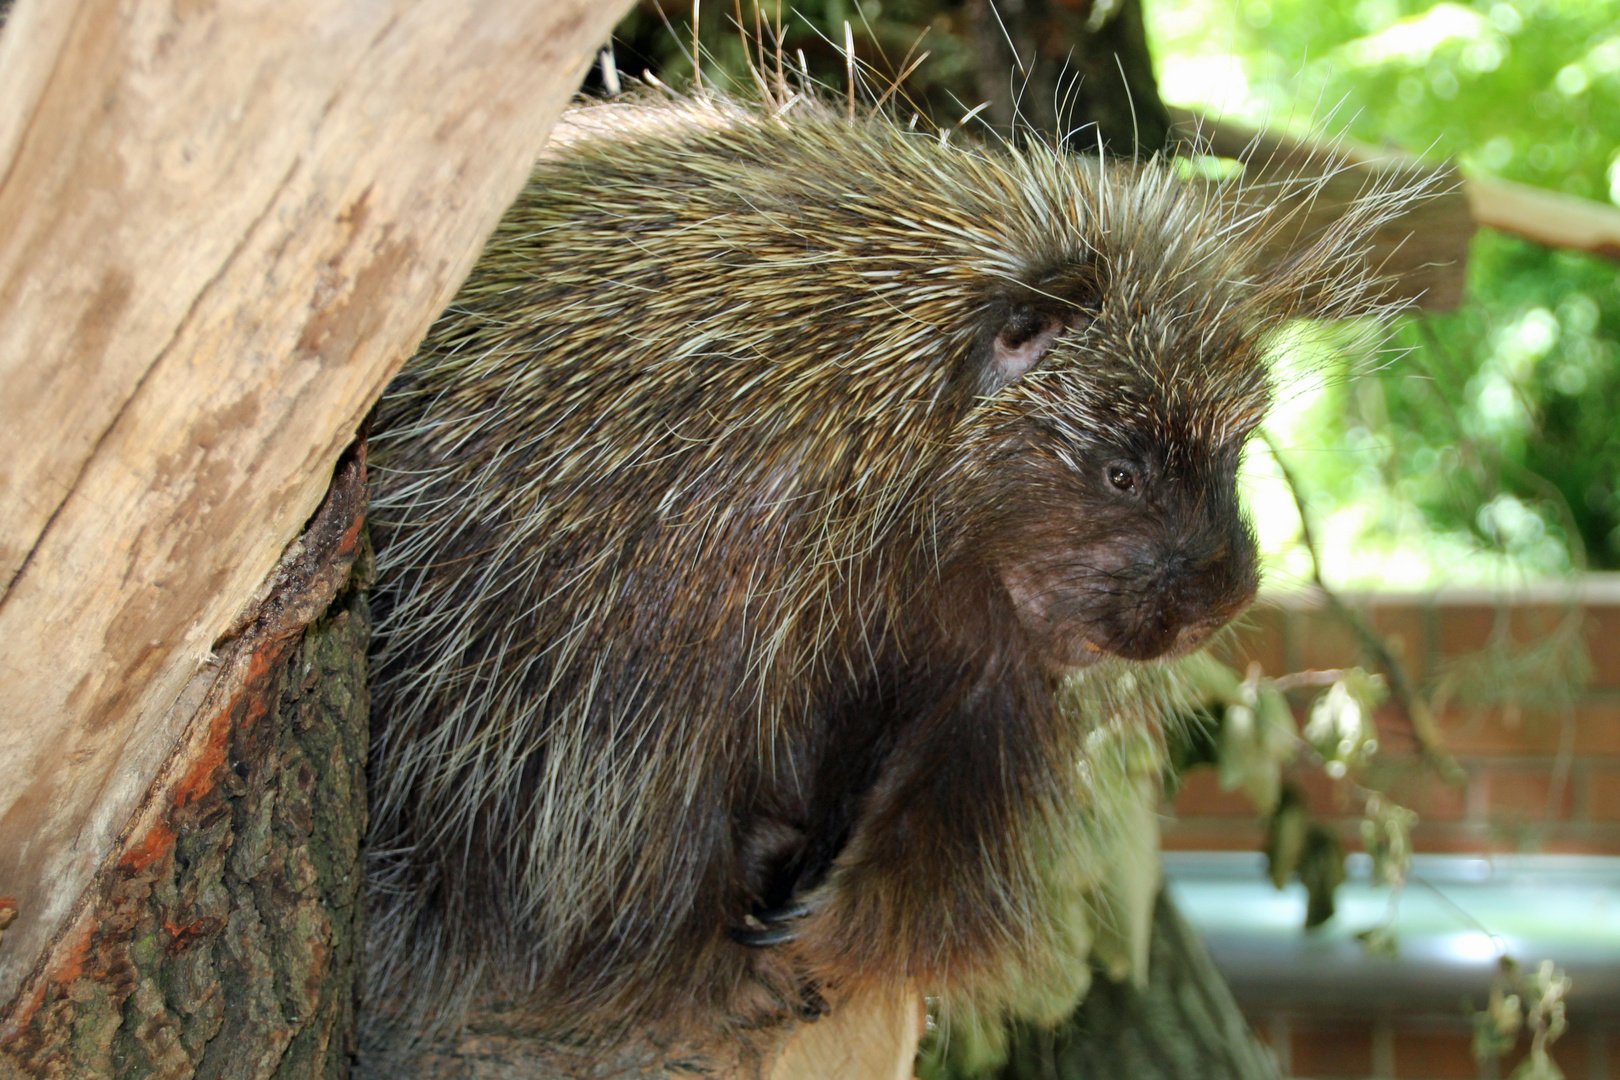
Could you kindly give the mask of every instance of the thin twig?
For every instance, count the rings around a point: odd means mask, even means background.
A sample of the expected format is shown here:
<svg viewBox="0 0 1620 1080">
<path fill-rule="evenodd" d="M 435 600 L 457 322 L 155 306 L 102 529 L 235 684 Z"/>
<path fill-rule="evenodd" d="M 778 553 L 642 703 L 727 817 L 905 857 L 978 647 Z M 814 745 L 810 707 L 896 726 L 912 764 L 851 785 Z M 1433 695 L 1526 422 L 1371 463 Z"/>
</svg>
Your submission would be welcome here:
<svg viewBox="0 0 1620 1080">
<path fill-rule="evenodd" d="M 1420 752 L 1448 784 L 1459 787 L 1466 783 L 1467 775 L 1444 747 L 1443 735 L 1426 701 L 1418 694 L 1406 669 L 1379 634 L 1326 584 L 1322 574 L 1322 560 L 1300 485 L 1270 433 L 1262 431 L 1262 436 L 1287 485 L 1301 520 L 1301 537 L 1311 559 L 1311 579 L 1326 599 L 1332 612 L 1351 628 L 1361 646 L 1368 652 L 1387 677 L 1391 694 L 1404 711 Z"/>
<path fill-rule="evenodd" d="M 701 92 L 703 87 L 701 73 L 700 52 L 700 29 L 699 25 L 701 0 L 693 0 L 692 25 L 692 49 L 694 90 Z"/>
<path fill-rule="evenodd" d="M 1314 669 L 1304 671 L 1294 672 L 1270 679 L 1272 687 L 1281 692 L 1286 692 L 1298 688 L 1331 686 L 1344 678 L 1345 672 L 1341 669 Z"/>
</svg>

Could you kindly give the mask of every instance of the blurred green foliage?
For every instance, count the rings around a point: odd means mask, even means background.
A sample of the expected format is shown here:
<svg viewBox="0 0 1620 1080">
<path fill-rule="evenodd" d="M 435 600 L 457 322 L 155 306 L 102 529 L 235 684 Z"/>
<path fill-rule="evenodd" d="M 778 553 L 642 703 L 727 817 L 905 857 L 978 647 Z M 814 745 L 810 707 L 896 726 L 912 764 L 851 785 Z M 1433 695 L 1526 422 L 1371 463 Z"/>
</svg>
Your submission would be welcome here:
<svg viewBox="0 0 1620 1080">
<path fill-rule="evenodd" d="M 1602 258 L 1558 251 L 1484 230 L 1473 244 L 1467 306 L 1453 315 L 1414 319 L 1398 333 L 1395 352 L 1350 370 L 1292 421 L 1291 441 L 1302 451 L 1293 460 L 1321 517 L 1343 516 L 1335 533 L 1348 539 L 1325 570 L 1330 580 L 1368 584 L 1391 581 L 1389 557 L 1355 562 L 1353 547 L 1427 546 L 1430 557 L 1393 574 L 1403 584 L 1426 584 L 1448 576 L 1489 576 L 1505 567 L 1530 576 L 1581 567 L 1620 569 L 1620 265 Z M 1170 100 L 1297 131 L 1329 132 L 1461 162 L 1464 168 L 1612 204 L 1620 203 L 1620 0 L 1483 0 L 1470 4 L 1414 0 L 1148 0 L 1147 11 L 1163 89 Z"/>
</svg>

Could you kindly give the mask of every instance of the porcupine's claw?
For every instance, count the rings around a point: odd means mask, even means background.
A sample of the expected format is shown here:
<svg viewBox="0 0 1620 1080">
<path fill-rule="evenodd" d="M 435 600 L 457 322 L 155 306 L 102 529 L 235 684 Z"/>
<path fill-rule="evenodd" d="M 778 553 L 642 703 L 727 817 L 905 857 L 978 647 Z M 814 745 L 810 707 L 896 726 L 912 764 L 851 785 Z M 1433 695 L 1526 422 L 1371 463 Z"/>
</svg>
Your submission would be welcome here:
<svg viewBox="0 0 1620 1080">
<path fill-rule="evenodd" d="M 787 926 L 771 927 L 759 929 L 731 926 L 726 929 L 729 936 L 737 943 L 747 947 L 760 948 L 791 942 L 797 938 L 797 932 L 794 928 Z"/>
<path fill-rule="evenodd" d="M 748 947 L 762 948 L 790 942 L 797 938 L 798 932 L 793 924 L 810 913 L 812 906 L 801 900 L 793 899 L 775 908 L 751 912 L 750 920 L 762 924 L 759 928 L 731 926 L 726 929 L 734 941 Z"/>
</svg>

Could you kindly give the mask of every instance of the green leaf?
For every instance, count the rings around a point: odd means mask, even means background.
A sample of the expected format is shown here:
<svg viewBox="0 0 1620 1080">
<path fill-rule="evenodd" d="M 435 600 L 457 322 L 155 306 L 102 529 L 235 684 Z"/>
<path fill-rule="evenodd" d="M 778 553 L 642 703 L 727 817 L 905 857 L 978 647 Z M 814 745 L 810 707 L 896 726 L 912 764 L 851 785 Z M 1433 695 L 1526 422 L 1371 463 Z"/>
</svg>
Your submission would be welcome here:
<svg viewBox="0 0 1620 1080">
<path fill-rule="evenodd" d="M 1311 929 L 1321 925 L 1333 917 L 1335 910 L 1335 891 L 1345 880 L 1345 856 L 1342 843 L 1336 833 L 1318 824 L 1313 824 L 1307 829 L 1297 872 L 1300 879 L 1307 889 L 1308 901 L 1305 928 Z"/>
<path fill-rule="evenodd" d="M 1275 808 L 1269 819 L 1265 850 L 1270 878 L 1275 887 L 1280 891 L 1298 870 L 1305 852 L 1309 823 L 1302 796 L 1296 787 L 1290 784 L 1283 787 Z"/>
<path fill-rule="evenodd" d="M 1360 824 L 1363 846 L 1372 859 L 1374 880 L 1395 888 L 1404 887 L 1412 856 L 1411 829 L 1418 819 L 1416 813 L 1376 793 L 1368 797 L 1364 819 Z"/>
<path fill-rule="evenodd" d="M 1361 942 L 1366 955 L 1390 959 L 1397 959 L 1399 955 L 1399 941 L 1393 926 L 1387 922 L 1359 932 L 1356 937 Z"/>
</svg>

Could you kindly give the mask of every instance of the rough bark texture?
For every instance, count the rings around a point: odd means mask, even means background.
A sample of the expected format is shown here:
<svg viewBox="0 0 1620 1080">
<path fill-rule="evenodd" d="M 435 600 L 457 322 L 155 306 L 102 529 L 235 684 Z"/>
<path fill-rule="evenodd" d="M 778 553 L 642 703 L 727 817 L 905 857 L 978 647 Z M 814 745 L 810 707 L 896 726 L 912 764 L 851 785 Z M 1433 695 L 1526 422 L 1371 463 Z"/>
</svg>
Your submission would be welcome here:
<svg viewBox="0 0 1620 1080">
<path fill-rule="evenodd" d="M 86 1080 L 114 1077 L 233 1080 L 341 1080 L 349 1075 L 362 922 L 360 845 L 366 821 L 364 775 L 369 713 L 365 665 L 370 628 L 362 547 L 364 464 L 351 456 L 247 632 L 226 651 L 215 694 L 169 776 L 143 809 L 113 865 L 100 876 L 69 937 L 30 982 L 0 1038 L 0 1077 Z"/>
<path fill-rule="evenodd" d="M 453 1037 L 393 1057 L 361 1059 L 355 1080 L 674 1080 L 697 1076 L 721 1080 L 767 1080 L 770 1064 L 788 1036 L 788 1029 L 759 1032 L 756 1039 L 719 1045 L 694 1045 L 639 1038 L 610 1051 L 526 1033 L 523 1016 L 484 1010 L 471 1016 L 465 1028 Z"/>
<path fill-rule="evenodd" d="M 742 1033 L 726 1040 L 677 1044 L 644 1038 L 609 1052 L 525 1034 L 521 1017 L 486 1011 L 474 1015 L 466 1029 L 455 1037 L 393 1061 L 362 1061 L 356 1080 L 689 1080 L 696 1075 L 714 1080 L 910 1080 L 923 1018 L 921 998 L 910 991 L 894 999 L 868 998 L 834 1004 L 831 1013 L 814 1022 Z"/>
<path fill-rule="evenodd" d="M 1253 1034 L 1204 946 L 1163 892 L 1155 908 L 1147 987 L 1143 988 L 1098 977 L 1081 1006 L 1069 1020 L 1053 1029 L 1022 1027 L 1014 1031 L 1011 1061 L 997 1075 L 1000 1080 L 1279 1080 L 1277 1062 Z"/>
</svg>

